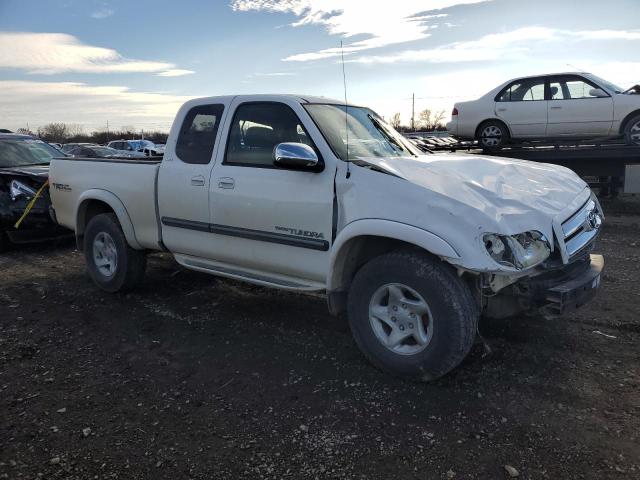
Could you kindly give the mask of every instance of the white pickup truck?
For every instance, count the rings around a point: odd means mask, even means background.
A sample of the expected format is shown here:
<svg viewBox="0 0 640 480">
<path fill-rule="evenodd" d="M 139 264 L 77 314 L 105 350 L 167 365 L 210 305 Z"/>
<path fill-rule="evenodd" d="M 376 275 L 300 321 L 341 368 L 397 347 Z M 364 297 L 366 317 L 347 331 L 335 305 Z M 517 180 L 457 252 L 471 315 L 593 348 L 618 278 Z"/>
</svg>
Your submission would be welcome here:
<svg viewBox="0 0 640 480">
<path fill-rule="evenodd" d="M 51 196 L 58 223 L 75 230 L 79 248 L 84 251 L 89 273 L 97 285 L 110 293 L 131 288 L 143 279 L 148 251 L 169 251 L 183 267 L 267 286 L 298 291 L 325 292 L 331 314 L 346 313 L 356 342 L 372 363 L 395 375 L 424 380 L 440 377 L 464 360 L 475 339 L 479 315 L 493 317 L 528 312 L 559 314 L 587 302 L 597 291 L 603 266 L 603 256 L 591 254 L 603 220 L 601 206 L 586 184 L 571 171 L 560 166 L 461 154 L 423 155 L 372 110 L 322 98 L 281 95 L 208 97 L 187 102 L 175 118 L 162 161 L 63 158 L 52 161 L 50 173 Z"/>
</svg>

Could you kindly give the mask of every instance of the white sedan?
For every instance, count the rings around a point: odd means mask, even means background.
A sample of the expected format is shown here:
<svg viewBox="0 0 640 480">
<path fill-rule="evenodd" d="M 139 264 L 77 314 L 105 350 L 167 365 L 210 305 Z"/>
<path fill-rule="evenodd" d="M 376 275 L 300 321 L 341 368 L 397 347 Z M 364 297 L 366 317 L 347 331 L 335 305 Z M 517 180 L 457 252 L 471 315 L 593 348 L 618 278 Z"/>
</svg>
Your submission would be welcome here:
<svg viewBox="0 0 640 480">
<path fill-rule="evenodd" d="M 624 137 L 628 144 L 640 145 L 640 96 L 634 88 L 626 91 L 609 82 L 589 73 L 562 73 L 520 78 L 506 82 L 474 101 L 456 103 L 452 112 L 452 119 L 447 125 L 448 132 L 461 140 L 477 140 L 485 150 L 498 149 L 511 141 L 540 139 L 545 140 L 569 138 L 573 139 L 614 138 Z"/>
</svg>

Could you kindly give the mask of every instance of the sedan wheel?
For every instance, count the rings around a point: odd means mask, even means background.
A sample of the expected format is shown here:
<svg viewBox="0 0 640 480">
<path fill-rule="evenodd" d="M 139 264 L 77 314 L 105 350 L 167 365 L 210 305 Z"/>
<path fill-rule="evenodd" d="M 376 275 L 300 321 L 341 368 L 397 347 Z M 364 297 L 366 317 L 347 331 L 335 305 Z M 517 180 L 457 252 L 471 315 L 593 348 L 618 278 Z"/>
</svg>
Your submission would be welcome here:
<svg viewBox="0 0 640 480">
<path fill-rule="evenodd" d="M 637 120 L 637 121 L 630 126 L 628 134 L 629 142 L 636 145 L 640 145 L 640 119 Z"/>
<path fill-rule="evenodd" d="M 495 148 L 501 145 L 503 140 L 502 130 L 496 125 L 491 124 L 483 128 L 480 136 L 481 142 L 481 146 L 489 148 Z"/>
</svg>

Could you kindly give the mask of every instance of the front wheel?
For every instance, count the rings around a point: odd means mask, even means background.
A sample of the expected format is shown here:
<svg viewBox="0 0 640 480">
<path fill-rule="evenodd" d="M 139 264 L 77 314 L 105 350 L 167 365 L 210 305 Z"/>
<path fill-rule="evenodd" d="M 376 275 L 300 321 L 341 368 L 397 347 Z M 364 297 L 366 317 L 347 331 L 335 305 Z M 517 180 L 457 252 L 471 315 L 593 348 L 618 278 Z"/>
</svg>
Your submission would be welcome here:
<svg viewBox="0 0 640 480">
<path fill-rule="evenodd" d="M 383 370 L 397 376 L 424 381 L 437 379 L 455 368 L 468 354 L 474 342 L 479 314 L 476 304 L 469 288 L 455 273 L 451 267 L 421 252 L 399 251 L 380 256 L 363 266 L 355 276 L 348 297 L 348 314 L 350 326 L 356 343 L 371 363 Z"/>
<path fill-rule="evenodd" d="M 88 272 L 94 283 L 102 289 L 111 293 L 130 290 L 139 284 L 143 279 L 146 267 L 146 256 L 144 252 L 130 248 L 115 214 L 108 213 L 97 215 L 91 219 L 86 228 L 84 239 L 84 251 Z"/>
<path fill-rule="evenodd" d="M 490 151 L 496 151 L 505 146 L 509 139 L 509 133 L 504 124 L 498 121 L 491 120 L 482 123 L 478 129 L 477 139 L 480 146 L 483 150 Z"/>
<path fill-rule="evenodd" d="M 627 124 L 625 128 L 625 139 L 627 144 L 636 146 L 640 146 L 640 115 L 637 115 L 630 120 Z"/>
</svg>

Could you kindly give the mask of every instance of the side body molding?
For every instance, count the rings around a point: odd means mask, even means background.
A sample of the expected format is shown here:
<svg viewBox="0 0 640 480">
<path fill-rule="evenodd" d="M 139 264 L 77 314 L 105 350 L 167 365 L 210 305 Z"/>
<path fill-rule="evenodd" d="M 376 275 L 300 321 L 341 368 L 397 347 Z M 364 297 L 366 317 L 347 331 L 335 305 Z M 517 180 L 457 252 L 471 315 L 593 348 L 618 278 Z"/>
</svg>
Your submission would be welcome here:
<svg viewBox="0 0 640 480">
<path fill-rule="evenodd" d="M 332 246 L 331 250 L 329 274 L 327 284 L 327 291 L 331 292 L 341 288 L 340 284 L 345 263 L 345 257 L 348 253 L 348 244 L 351 240 L 361 237 L 383 237 L 406 242 L 417 246 L 439 257 L 459 258 L 458 254 L 453 247 L 440 237 L 430 232 L 414 226 L 394 221 L 379 219 L 361 219 L 348 224 L 338 234 Z"/>
<path fill-rule="evenodd" d="M 142 250 L 143 248 L 139 243 L 135 235 L 133 224 L 127 211 L 124 205 L 116 195 L 106 190 L 100 189 L 91 189 L 82 193 L 78 200 L 78 206 L 76 210 L 76 239 L 84 234 L 84 230 L 86 226 L 85 217 L 87 207 L 91 201 L 100 201 L 110 206 L 116 215 L 120 224 L 127 241 L 132 248 Z"/>
</svg>

